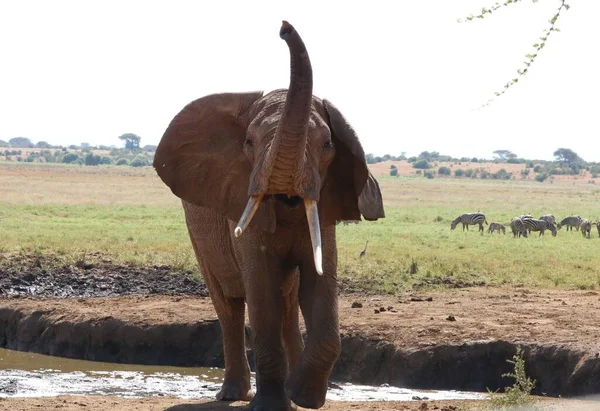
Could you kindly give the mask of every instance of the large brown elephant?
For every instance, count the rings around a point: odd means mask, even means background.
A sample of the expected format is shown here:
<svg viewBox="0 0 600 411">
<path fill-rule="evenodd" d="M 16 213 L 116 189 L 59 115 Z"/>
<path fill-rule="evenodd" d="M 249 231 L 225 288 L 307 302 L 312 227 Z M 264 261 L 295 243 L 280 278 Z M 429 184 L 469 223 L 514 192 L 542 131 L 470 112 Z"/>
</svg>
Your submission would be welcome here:
<svg viewBox="0 0 600 411">
<path fill-rule="evenodd" d="M 288 44 L 291 58 L 291 77 L 289 89 L 277 90 L 265 95 L 261 92 L 216 94 L 201 98 L 187 105 L 170 123 L 157 149 L 154 166 L 159 176 L 182 201 L 193 247 L 222 328 L 225 359 L 225 379 L 217 398 L 223 400 L 251 400 L 249 410 L 289 410 L 291 400 L 302 407 L 319 408 L 325 403 L 328 378 L 341 350 L 338 325 L 336 223 L 340 221 L 373 220 L 385 217 L 378 183 L 368 171 L 362 146 L 353 129 L 334 105 L 312 95 L 312 68 L 304 43 L 295 29 L 284 20 L 279 36 Z M 245 350 L 244 331 L 245 302 L 248 307 L 256 369 L 257 393 L 253 396 L 250 390 L 250 372 Z M 304 344 L 299 328 L 299 305 L 305 321 L 307 336 Z"/>
</svg>

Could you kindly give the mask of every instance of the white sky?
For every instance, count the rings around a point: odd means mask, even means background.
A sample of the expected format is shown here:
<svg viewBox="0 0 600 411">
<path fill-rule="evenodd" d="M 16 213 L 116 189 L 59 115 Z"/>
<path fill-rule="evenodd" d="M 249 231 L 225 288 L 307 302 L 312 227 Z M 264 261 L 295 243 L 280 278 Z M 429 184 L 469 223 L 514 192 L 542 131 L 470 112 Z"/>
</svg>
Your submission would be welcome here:
<svg viewBox="0 0 600 411">
<path fill-rule="evenodd" d="M 312 1 L 109 1 L 0 1 L 0 140 L 23 136 L 56 144 L 122 145 L 117 136 L 130 131 L 142 136 L 142 144 L 157 144 L 171 118 L 189 101 L 214 92 L 265 90 L 287 87 L 289 79 L 289 55 L 285 43 L 277 36 L 283 18 L 295 26 L 305 41 L 313 64 L 315 94 L 329 99 L 339 107 L 358 132 L 366 152 L 417 155 L 424 150 L 457 156 L 493 157 L 492 151 L 505 148 L 525 158 L 550 159 L 557 147 L 571 148 L 587 161 L 600 161 L 598 122 L 600 118 L 600 60 L 596 51 L 600 40 L 596 28 L 600 10 L 600 1 L 569 0 L 572 7 L 559 20 L 560 33 L 553 33 L 527 76 L 487 108 L 477 108 L 514 76 L 558 6 L 559 0 L 526 1 L 504 8 L 483 20 L 459 24 L 456 20 L 493 4 L 494 0 Z"/>
</svg>

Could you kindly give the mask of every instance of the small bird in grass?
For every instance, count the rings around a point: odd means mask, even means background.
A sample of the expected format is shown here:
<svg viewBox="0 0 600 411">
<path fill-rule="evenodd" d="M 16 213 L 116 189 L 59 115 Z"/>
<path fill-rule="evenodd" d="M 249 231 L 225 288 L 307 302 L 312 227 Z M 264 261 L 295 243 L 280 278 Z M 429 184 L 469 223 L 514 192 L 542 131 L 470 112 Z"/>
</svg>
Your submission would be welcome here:
<svg viewBox="0 0 600 411">
<path fill-rule="evenodd" d="M 367 239 L 366 244 L 364 250 L 362 250 L 359 256 L 359 258 L 361 258 L 365 256 L 366 254 L 368 244 L 368 240 Z"/>
</svg>

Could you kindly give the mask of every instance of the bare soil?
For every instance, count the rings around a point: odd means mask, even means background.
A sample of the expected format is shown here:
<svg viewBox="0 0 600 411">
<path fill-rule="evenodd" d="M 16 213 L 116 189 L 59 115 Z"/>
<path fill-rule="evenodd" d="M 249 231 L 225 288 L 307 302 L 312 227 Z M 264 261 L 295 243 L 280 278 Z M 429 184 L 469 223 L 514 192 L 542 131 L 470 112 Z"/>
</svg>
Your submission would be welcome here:
<svg viewBox="0 0 600 411">
<path fill-rule="evenodd" d="M 422 386 L 435 377 L 439 379 L 442 389 L 451 379 L 461 380 L 464 368 L 451 368 L 458 361 L 467 369 L 493 368 L 512 355 L 515 345 L 521 344 L 529 348 L 531 358 L 546 356 L 548 361 L 527 362 L 534 376 L 552 375 L 548 381 L 540 381 L 541 389 L 551 391 L 558 385 L 570 388 L 571 395 L 578 395 L 578 387 L 596 387 L 600 378 L 600 321 L 600 294 L 593 291 L 479 287 L 436 291 L 416 291 L 399 295 L 366 295 L 359 293 L 342 293 L 339 298 L 340 325 L 344 350 L 334 374 L 336 378 L 355 382 L 407 384 L 415 388 L 437 388 Z M 217 329 L 214 309 L 201 284 L 185 281 L 186 275 L 161 267 L 138 271 L 133 267 L 117 267 L 108 262 L 55 271 L 37 267 L 34 259 L 33 268 L 19 271 L 0 269 L 0 346 L 51 354 L 64 355 L 60 350 L 72 343 L 76 336 L 88 343 L 96 338 L 113 338 L 114 341 L 99 341 L 96 348 L 118 353 L 127 347 L 114 347 L 115 341 L 129 341 L 166 338 L 171 344 L 198 341 L 197 325 L 201 323 Z M 137 410 L 167 410 L 240 409 L 213 402 L 158 398 L 131 400 L 109 397 L 61 397 L 57 398 L 0 399 L 0 409 L 23 410 L 41 409 L 88 410 L 128 409 Z M 463 402 L 417 402 L 403 403 L 326 403 L 325 410 L 451 410 L 470 404 Z M 218 330 L 214 341 L 208 341 L 210 358 L 216 358 L 220 344 Z M 68 356 L 76 356 L 78 351 L 92 354 L 94 346 L 71 347 Z M 34 283 L 50 292 L 34 294 L 14 288 L 21 285 L 27 291 Z M 190 350 L 183 346 L 160 346 L 160 352 Z M 110 285 L 92 298 L 89 293 L 99 283 Z M 467 357 L 476 353 L 484 358 L 483 363 L 467 363 Z M 583 403 L 572 409 L 600 409 L 598 404 Z M 495 353 L 503 355 L 490 367 L 489 357 Z M 83 281 L 81 288 L 89 294 L 76 293 L 78 281 Z M 508 369 L 493 369 L 497 377 Z M 53 339 L 55 344 L 43 345 L 44 339 Z M 66 287 L 74 292 L 56 293 Z M 460 389 L 474 389 L 467 382 Z M 491 384 L 481 376 L 483 387 Z M 372 372 L 365 364 L 374 365 Z M 559 409 L 567 409 L 561 401 Z M 131 351 L 140 351 L 134 344 Z M 154 290 L 149 284 L 159 284 Z M 446 369 L 449 375 L 440 377 Z M 403 366 L 404 372 L 394 371 Z"/>
</svg>

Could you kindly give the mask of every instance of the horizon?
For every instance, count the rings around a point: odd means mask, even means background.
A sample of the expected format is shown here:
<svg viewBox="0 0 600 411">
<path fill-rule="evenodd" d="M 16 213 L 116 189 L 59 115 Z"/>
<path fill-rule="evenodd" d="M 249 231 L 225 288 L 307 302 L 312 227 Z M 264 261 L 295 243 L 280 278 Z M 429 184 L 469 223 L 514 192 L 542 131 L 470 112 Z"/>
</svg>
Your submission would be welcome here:
<svg viewBox="0 0 600 411">
<path fill-rule="evenodd" d="M 462 24 L 455 21 L 490 5 L 488 0 L 471 0 L 450 4 L 441 0 L 403 4 L 401 9 L 383 2 L 368 7 L 360 3 L 332 1 L 322 5 L 312 0 L 301 5 L 262 1 L 261 10 L 237 0 L 210 5 L 185 0 L 173 5 L 132 1 L 124 4 L 68 1 L 53 4 L 37 1 L 1 4 L 2 15 L 11 16 L 0 27 L 0 34 L 11 39 L 3 51 L 6 63 L 0 79 L 1 141 L 21 136 L 55 145 L 119 145 L 118 136 L 131 131 L 141 137 L 143 145 L 157 145 L 171 118 L 190 101 L 215 92 L 269 91 L 289 85 L 289 56 L 277 33 L 283 18 L 298 28 L 310 54 L 314 72 L 314 95 L 332 100 L 357 131 L 366 153 L 415 156 L 424 151 L 436 151 L 454 157 L 492 158 L 494 150 L 509 149 L 519 157 L 552 161 L 555 149 L 568 147 L 587 161 L 600 161 L 600 142 L 597 124 L 600 64 L 589 51 L 595 46 L 588 30 L 600 12 L 600 2 L 576 2 L 557 22 L 561 31 L 553 34 L 525 77 L 485 108 L 478 108 L 511 79 L 547 25 L 560 2 L 521 3 L 502 8 L 483 19 Z M 331 21 L 342 6 L 345 18 Z"/>
</svg>

